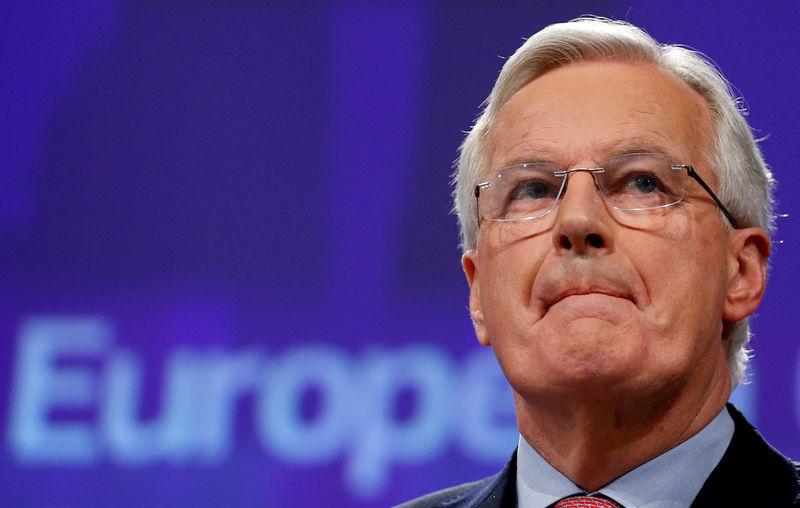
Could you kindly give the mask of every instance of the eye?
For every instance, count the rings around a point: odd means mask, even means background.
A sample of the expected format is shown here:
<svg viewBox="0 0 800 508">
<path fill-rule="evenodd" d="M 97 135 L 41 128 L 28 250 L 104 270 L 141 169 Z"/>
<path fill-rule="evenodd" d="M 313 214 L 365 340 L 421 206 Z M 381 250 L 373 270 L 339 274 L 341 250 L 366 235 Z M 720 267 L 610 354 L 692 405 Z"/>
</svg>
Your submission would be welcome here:
<svg viewBox="0 0 800 508">
<path fill-rule="evenodd" d="M 673 169 L 671 158 L 665 155 L 657 154 L 636 154 L 621 155 L 610 159 L 606 162 L 605 172 L 598 174 L 598 182 L 609 204 L 618 209 L 642 210 L 666 206 L 679 202 L 682 196 L 682 173 Z"/>
<path fill-rule="evenodd" d="M 640 173 L 638 174 L 630 175 L 626 183 L 627 191 L 642 194 L 651 194 L 662 189 L 661 183 L 657 177 L 648 173 Z"/>
<path fill-rule="evenodd" d="M 557 191 L 552 184 L 542 180 L 531 179 L 519 182 L 509 195 L 509 200 L 535 200 L 551 198 L 555 197 Z"/>
</svg>

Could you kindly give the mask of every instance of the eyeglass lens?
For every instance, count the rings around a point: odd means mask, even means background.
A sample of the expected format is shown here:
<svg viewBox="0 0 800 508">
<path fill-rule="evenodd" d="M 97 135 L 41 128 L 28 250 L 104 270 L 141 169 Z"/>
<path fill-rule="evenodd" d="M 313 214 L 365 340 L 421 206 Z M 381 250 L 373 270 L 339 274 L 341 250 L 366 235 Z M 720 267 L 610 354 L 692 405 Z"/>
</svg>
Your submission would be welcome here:
<svg viewBox="0 0 800 508">
<path fill-rule="evenodd" d="M 681 167 L 674 167 L 674 162 L 670 156 L 661 154 L 643 154 L 637 153 L 616 156 L 604 161 L 601 168 L 563 170 L 560 166 L 550 163 L 528 163 L 501 169 L 480 192 L 478 207 L 482 218 L 495 221 L 527 221 L 545 216 L 556 207 L 559 197 L 566 192 L 570 175 L 577 171 L 589 171 L 594 178 L 597 188 L 609 206 L 616 210 L 635 211 L 657 210 L 680 202 L 684 194 L 686 175 Z M 640 216 L 634 219 L 635 225 L 654 217 L 652 213 L 624 214 L 627 219 L 629 215 Z"/>
</svg>

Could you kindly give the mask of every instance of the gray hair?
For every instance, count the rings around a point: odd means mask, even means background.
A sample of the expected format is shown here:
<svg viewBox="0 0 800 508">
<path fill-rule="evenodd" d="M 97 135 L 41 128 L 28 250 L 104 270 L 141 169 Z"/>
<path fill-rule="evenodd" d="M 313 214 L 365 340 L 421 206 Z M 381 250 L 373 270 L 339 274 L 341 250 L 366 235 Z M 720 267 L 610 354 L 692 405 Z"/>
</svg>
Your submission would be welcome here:
<svg viewBox="0 0 800 508">
<path fill-rule="evenodd" d="M 681 46 L 660 44 L 643 30 L 626 22 L 594 17 L 582 17 L 572 21 L 548 26 L 531 37 L 506 61 L 481 113 L 462 144 L 454 179 L 454 209 L 459 219 L 462 251 L 474 249 L 477 242 L 478 222 L 474 191 L 488 165 L 487 135 L 500 111 L 516 92 L 547 70 L 570 63 L 591 60 L 606 60 L 647 63 L 675 75 L 702 96 L 709 107 L 715 132 L 712 152 L 706 156 L 716 171 L 720 196 L 741 227 L 759 227 L 769 233 L 773 231 L 773 177 L 763 158 L 744 116 L 745 112 L 727 80 L 710 60 L 700 53 Z M 749 317 L 725 327 L 722 336 L 728 340 L 728 365 L 734 387 L 741 382 L 749 355 L 747 345 L 750 339 Z"/>
</svg>

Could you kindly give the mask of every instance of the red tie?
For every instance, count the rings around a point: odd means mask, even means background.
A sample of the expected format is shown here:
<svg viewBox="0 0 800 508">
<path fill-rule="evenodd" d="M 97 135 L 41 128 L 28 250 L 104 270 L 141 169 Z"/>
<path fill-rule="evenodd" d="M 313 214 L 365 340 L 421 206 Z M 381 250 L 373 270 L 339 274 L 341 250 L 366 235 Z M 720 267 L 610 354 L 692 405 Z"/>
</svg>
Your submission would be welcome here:
<svg viewBox="0 0 800 508">
<path fill-rule="evenodd" d="M 573 496 L 560 500 L 552 508 L 620 508 L 620 505 L 609 499 L 597 497 L 592 497 L 579 495 L 577 496 Z"/>
</svg>

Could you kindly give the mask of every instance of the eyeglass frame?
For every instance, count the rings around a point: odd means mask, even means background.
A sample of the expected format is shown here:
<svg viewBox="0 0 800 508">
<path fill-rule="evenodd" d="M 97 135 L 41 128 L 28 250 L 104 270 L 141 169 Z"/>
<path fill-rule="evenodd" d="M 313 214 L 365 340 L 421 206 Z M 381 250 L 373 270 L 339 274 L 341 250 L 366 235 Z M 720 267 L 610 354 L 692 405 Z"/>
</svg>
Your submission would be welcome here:
<svg viewBox="0 0 800 508">
<path fill-rule="evenodd" d="M 714 192 L 695 170 L 692 165 L 682 164 L 672 164 L 671 169 L 686 169 L 687 175 L 699 183 L 702 188 L 709 194 L 731 225 L 733 229 L 739 229 L 739 225 L 731 213 Z M 564 176 L 566 185 L 566 180 L 571 173 L 584 171 L 592 174 L 605 171 L 601 166 L 596 168 L 575 168 L 564 170 L 554 171 L 554 176 Z M 480 196 L 480 189 L 491 184 L 491 182 L 487 181 L 476 185 L 474 189 L 474 193 L 476 200 L 476 208 L 478 223 L 481 224 L 481 219 L 478 200 Z M 552 212 L 555 208 L 560 198 L 564 188 L 561 189 L 552 208 L 546 212 L 538 216 L 531 218 L 540 218 Z M 671 206 L 682 201 L 683 197 L 681 199 L 667 206 Z M 510 221 L 517 221 L 526 219 L 510 219 Z M 486 219 L 493 221 L 495 219 Z"/>
</svg>

